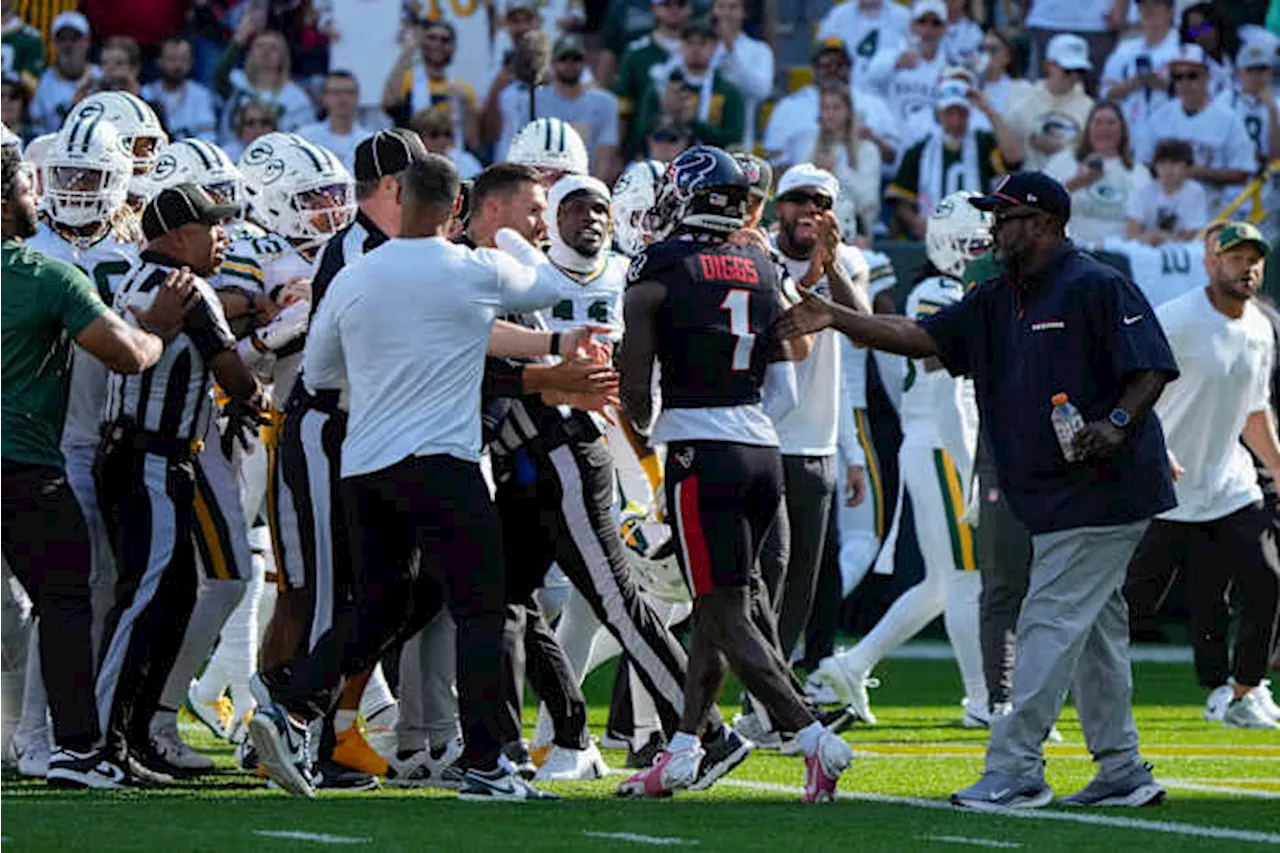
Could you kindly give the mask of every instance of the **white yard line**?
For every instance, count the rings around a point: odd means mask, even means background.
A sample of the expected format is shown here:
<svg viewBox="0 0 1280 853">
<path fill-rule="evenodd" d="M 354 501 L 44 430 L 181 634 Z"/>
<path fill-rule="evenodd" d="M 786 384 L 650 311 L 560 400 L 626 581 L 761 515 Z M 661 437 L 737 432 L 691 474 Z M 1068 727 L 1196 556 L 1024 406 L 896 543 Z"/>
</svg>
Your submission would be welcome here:
<svg viewBox="0 0 1280 853">
<path fill-rule="evenodd" d="M 371 843 L 372 839 L 368 837 L 351 837 L 299 831 L 270 830 L 254 829 L 253 834 L 262 837 L 290 840 L 307 841 L 323 844 L 347 845 Z"/>
<path fill-rule="evenodd" d="M 1187 646 L 1171 646 L 1151 644 L 1143 644 L 1129 647 L 1130 661 L 1144 663 L 1161 663 L 1172 664 L 1191 663 L 1193 659 L 1192 650 Z M 927 640 L 908 643 L 889 653 L 888 658 L 893 659 L 918 660 L 954 660 L 954 654 L 949 643 L 942 641 L 931 641 Z"/>
<path fill-rule="evenodd" d="M 916 838 L 929 841 L 1001 849 L 1015 849 L 1023 847 L 1021 843 L 982 838 L 944 835 L 920 835 Z"/>
<path fill-rule="evenodd" d="M 658 837 L 626 832 L 611 832 L 583 831 L 585 836 L 594 838 L 623 841 L 659 846 L 696 845 L 700 841 L 676 837 Z"/>
<path fill-rule="evenodd" d="M 1215 784 L 1178 779 L 1161 779 L 1160 781 L 1168 788 L 1206 793 L 1214 793 L 1233 796 L 1241 796 L 1260 799 L 1280 800 L 1280 791 L 1272 791 L 1231 785 Z"/>
<path fill-rule="evenodd" d="M 1108 816 L 1091 811 L 1060 811 L 1039 809 L 1035 810 L 1012 810 L 1001 812 L 966 812 L 970 814 L 996 814 L 1002 817 L 1054 821 L 1146 831 L 1191 837 L 1200 837 L 1275 845 L 1280 845 L 1280 833 L 1272 833 L 1178 822 Z M 946 801 L 858 792 L 838 792 L 839 799 L 909 806 L 937 810 L 958 811 Z M 803 793 L 801 787 L 754 781 L 727 779 L 717 784 L 754 790 L 799 795 Z"/>
</svg>

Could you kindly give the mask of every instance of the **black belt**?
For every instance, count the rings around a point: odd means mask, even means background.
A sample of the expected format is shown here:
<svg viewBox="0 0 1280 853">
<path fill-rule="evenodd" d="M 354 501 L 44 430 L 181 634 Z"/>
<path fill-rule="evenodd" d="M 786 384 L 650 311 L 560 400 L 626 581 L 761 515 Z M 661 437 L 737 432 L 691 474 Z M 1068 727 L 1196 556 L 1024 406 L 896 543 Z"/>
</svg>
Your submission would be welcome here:
<svg viewBox="0 0 1280 853">
<path fill-rule="evenodd" d="M 121 449 L 154 454 L 176 461 L 189 460 L 201 452 L 204 445 L 203 439 L 187 439 L 160 435 L 140 428 L 133 421 L 118 421 L 104 426 L 103 443 L 104 450 L 109 453 Z"/>
<path fill-rule="evenodd" d="M 305 411 L 318 411 L 325 414 L 346 416 L 347 412 L 340 407 L 341 392 L 337 390 L 323 390 L 312 393 L 301 387 L 302 383 L 300 376 L 297 381 L 297 386 L 286 405 L 285 415 L 299 414 Z"/>
</svg>

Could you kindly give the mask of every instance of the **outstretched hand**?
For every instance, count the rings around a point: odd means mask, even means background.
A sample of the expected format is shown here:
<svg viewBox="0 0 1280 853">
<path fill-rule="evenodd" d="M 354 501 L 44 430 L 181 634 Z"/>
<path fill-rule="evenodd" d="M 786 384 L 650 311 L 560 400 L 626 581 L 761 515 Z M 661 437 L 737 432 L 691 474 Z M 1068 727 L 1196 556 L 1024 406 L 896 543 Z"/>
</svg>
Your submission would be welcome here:
<svg viewBox="0 0 1280 853">
<path fill-rule="evenodd" d="M 835 321 L 834 305 L 828 299 L 808 291 L 799 303 L 786 312 L 776 325 L 775 330 L 779 338 L 788 340 L 802 337 L 815 333 L 831 326 Z"/>
<path fill-rule="evenodd" d="M 562 333 L 560 339 L 560 355 L 565 359 L 575 359 L 594 364 L 610 364 L 612 359 L 612 344 L 606 340 L 598 340 L 597 336 L 614 334 L 616 330 L 608 326 L 587 324 Z"/>
</svg>

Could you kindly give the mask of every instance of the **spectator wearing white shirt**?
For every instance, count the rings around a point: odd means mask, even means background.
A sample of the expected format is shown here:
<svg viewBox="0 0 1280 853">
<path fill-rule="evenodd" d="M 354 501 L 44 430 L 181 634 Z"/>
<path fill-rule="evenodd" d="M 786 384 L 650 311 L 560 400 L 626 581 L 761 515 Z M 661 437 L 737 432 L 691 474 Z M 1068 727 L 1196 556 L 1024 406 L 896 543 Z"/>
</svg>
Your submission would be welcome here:
<svg viewBox="0 0 1280 853">
<path fill-rule="evenodd" d="M 1156 146 L 1153 165 L 1156 179 L 1131 196 L 1126 212 L 1128 217 L 1127 237 L 1156 247 L 1167 242 L 1182 242 L 1194 239 L 1197 232 L 1208 223 L 1209 215 L 1205 190 L 1197 181 L 1187 178 L 1193 163 L 1193 150 L 1185 140 L 1165 139 Z"/>
<path fill-rule="evenodd" d="M 321 100 L 326 116 L 323 121 L 305 126 L 297 131 L 300 136 L 330 151 L 341 160 L 349 171 L 353 171 L 355 149 L 359 142 L 371 134 L 370 130 L 356 123 L 360 103 L 358 82 L 350 71 L 335 70 L 327 73 L 324 78 Z"/>
<path fill-rule="evenodd" d="M 1119 34 L 1125 29 L 1129 0 L 1031 0 L 1025 23 L 1034 46 L 1034 61 L 1046 59 L 1048 42 L 1057 34 L 1068 33 L 1078 35 L 1086 40 L 1088 53 L 1093 63 L 1100 63 L 1114 51 Z M 1088 84 L 1096 83 L 1096 76 L 1090 73 Z"/>
<path fill-rule="evenodd" d="M 1172 0 L 1139 0 L 1140 34 L 1121 42 L 1105 62 L 1100 87 L 1102 98 L 1120 104 L 1131 132 L 1136 140 L 1144 135 L 1150 113 L 1168 101 L 1169 80 L 1167 73 L 1167 63 L 1178 51 L 1179 35 L 1173 24 Z"/>
<path fill-rule="evenodd" d="M 979 78 L 979 84 L 996 113 L 1003 115 L 1016 100 L 1031 89 L 1032 84 L 1022 78 L 1022 71 L 1012 44 L 1006 35 L 998 30 L 992 29 L 984 34 L 974 70 Z"/>
<path fill-rule="evenodd" d="M 1198 44 L 1205 50 L 1209 72 L 1209 86 L 1211 93 L 1215 96 L 1234 87 L 1235 78 L 1232 56 L 1239 48 L 1236 29 L 1213 3 L 1199 2 L 1182 9 L 1181 15 L 1180 38 L 1182 42 Z"/>
<path fill-rule="evenodd" d="M 459 148 L 455 146 L 454 129 L 448 110 L 437 107 L 424 109 L 416 115 L 410 123 L 410 128 L 420 136 L 428 152 L 446 157 L 453 162 L 462 180 L 472 180 L 484 170 L 479 160 L 464 148 Z"/>
<path fill-rule="evenodd" d="M 983 43 L 983 30 L 971 17 L 970 0 L 946 0 L 947 15 L 946 22 L 947 27 L 943 42 L 943 48 L 951 64 L 964 66 L 971 69 L 975 68 L 980 50 Z"/>
<path fill-rule="evenodd" d="M 216 100 L 211 90 L 190 78 L 193 66 L 193 50 L 190 41 L 180 36 L 173 36 L 162 42 L 156 64 L 160 77 L 142 87 L 142 95 L 145 100 L 162 108 L 167 129 L 172 139 L 197 138 L 210 142 L 216 142 L 217 134 Z"/>
<path fill-rule="evenodd" d="M 247 146 L 259 137 L 278 130 L 278 112 L 273 105 L 260 101 L 250 99 L 241 101 L 238 109 L 232 120 L 235 135 L 223 148 L 231 160 L 238 161 Z"/>
<path fill-rule="evenodd" d="M 1133 160 L 1128 129 L 1120 109 L 1113 103 L 1103 101 L 1094 105 L 1077 145 L 1056 155 L 1044 167 L 1044 172 L 1062 183 L 1071 195 L 1071 217 L 1068 223 L 1068 232 L 1073 242 L 1085 247 L 1095 247 L 1108 238 L 1125 238 L 1127 233 L 1127 206 L 1132 197 L 1152 180 L 1147 166 Z"/>
<path fill-rule="evenodd" d="M 29 113 L 32 125 L 40 133 L 57 133 L 70 109 L 79 87 L 100 76 L 98 68 L 87 61 L 92 42 L 89 22 L 81 12 L 69 11 L 57 15 L 51 27 L 55 53 L 54 62 L 44 72 L 29 105 Z"/>
<path fill-rule="evenodd" d="M 775 168 L 806 161 L 817 130 L 820 108 L 820 90 L 830 86 L 849 87 L 852 67 L 844 41 L 830 36 L 816 44 L 813 56 L 814 82 L 781 99 L 775 106 L 765 129 L 762 142 L 765 153 Z M 903 145 L 901 130 L 891 111 L 881 98 L 865 90 L 859 90 L 853 106 L 858 116 L 862 135 L 878 146 L 885 166 L 895 163 Z"/>
<path fill-rule="evenodd" d="M 1280 96 L 1273 92 L 1271 85 L 1272 71 L 1276 58 L 1276 48 L 1272 41 L 1261 39 L 1246 42 L 1237 53 L 1236 62 L 1238 85 L 1232 89 L 1221 93 L 1214 99 L 1216 103 L 1229 109 L 1241 119 L 1261 161 L 1280 158 Z"/>
<path fill-rule="evenodd" d="M 1137 135 L 1136 157 L 1141 161 L 1150 162 L 1157 143 L 1164 139 L 1182 139 L 1190 143 L 1195 157 L 1189 176 L 1204 184 L 1208 193 L 1211 214 L 1225 204 L 1250 177 L 1257 165 L 1254 145 L 1242 120 L 1228 109 L 1211 100 L 1206 55 L 1199 45 L 1183 44 L 1168 63 L 1176 99 L 1153 111 L 1143 134 Z"/>
<path fill-rule="evenodd" d="M 819 131 L 807 160 L 817 167 L 834 175 L 840 185 L 834 210 L 843 235 L 870 234 L 879 216 L 881 201 L 881 163 L 879 149 L 860 134 L 860 123 L 852 104 L 856 97 L 844 86 L 831 86 L 820 93 Z"/>
<path fill-rule="evenodd" d="M 315 108 L 306 92 L 291 78 L 291 62 L 289 46 L 283 35 L 276 30 L 265 30 L 266 9 L 250 8 L 242 17 L 232 39 L 219 61 L 214 74 L 215 91 L 225 101 L 220 135 L 225 139 L 231 135 L 231 123 L 243 101 L 253 99 L 274 105 L 277 109 L 279 130 L 292 133 L 316 120 Z M 237 67 L 243 57 L 244 68 Z"/>
<path fill-rule="evenodd" d="M 746 104 L 746 118 L 743 146 L 749 151 L 754 149 L 757 135 L 757 124 L 760 105 L 772 91 L 774 83 L 775 59 L 772 47 L 766 43 L 747 36 L 743 31 L 745 12 L 745 0 L 715 0 L 712 10 L 718 41 L 711 60 L 711 69 L 716 70 L 743 94 Z"/>
<path fill-rule="evenodd" d="M 937 95 L 937 84 L 949 62 L 942 45 L 946 31 L 947 7 L 941 0 L 915 0 L 911 8 L 911 29 L 914 40 L 895 51 L 882 52 L 867 70 L 865 82 L 859 79 L 858 86 L 872 89 L 882 96 L 890 106 L 900 126 L 908 126 L 920 116 L 926 117 L 932 112 Z"/>
<path fill-rule="evenodd" d="M 865 87 L 864 76 L 871 65 L 883 52 L 896 52 L 909 40 L 911 16 L 907 9 L 893 0 L 855 0 L 855 2 L 838 3 L 823 17 L 815 36 L 819 43 L 835 37 L 843 42 L 854 69 L 855 86 Z"/>
<path fill-rule="evenodd" d="M 1252 301 L 1260 286 L 1268 244 L 1253 225 L 1228 222 L 1206 247 L 1205 262 L 1210 284 L 1157 307 L 1154 318 L 1140 317 L 1132 322 L 1160 322 L 1181 372 L 1165 389 L 1153 410 L 1163 425 L 1178 504 L 1153 520 L 1130 562 L 1124 592 L 1136 619 L 1158 609 L 1178 571 L 1186 572 L 1197 680 L 1209 694 L 1205 715 L 1230 727 L 1279 730 L 1258 687 L 1266 676 L 1280 610 L 1280 569 L 1275 558 L 1276 514 L 1265 507 L 1251 451 L 1274 477 L 1280 474 L 1280 451 L 1270 397 L 1276 335 L 1270 322 Z M 1239 594 L 1239 626 L 1233 643 L 1229 642 L 1228 590 L 1233 586 Z"/>
<path fill-rule="evenodd" d="M 1089 59 L 1087 42 L 1080 36 L 1062 32 L 1048 41 L 1044 63 L 1044 75 L 1031 91 L 1012 103 L 1004 114 L 1005 120 L 1024 142 L 1024 170 L 1040 171 L 1052 156 L 1072 146 L 1083 131 L 1094 102 L 1084 91 L 1084 77 L 1093 67 Z"/>
</svg>

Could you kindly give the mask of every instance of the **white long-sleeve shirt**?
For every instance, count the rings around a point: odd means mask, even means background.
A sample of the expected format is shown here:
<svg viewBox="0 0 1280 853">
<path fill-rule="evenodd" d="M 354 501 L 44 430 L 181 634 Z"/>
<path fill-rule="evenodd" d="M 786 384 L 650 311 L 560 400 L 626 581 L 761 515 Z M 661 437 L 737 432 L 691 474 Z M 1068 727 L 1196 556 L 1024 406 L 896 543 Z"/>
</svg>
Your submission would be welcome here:
<svg viewBox="0 0 1280 853">
<path fill-rule="evenodd" d="M 503 252 L 485 249 L 474 250 L 434 237 L 391 240 L 343 269 L 331 283 L 311 323 L 304 358 L 304 380 L 310 390 L 340 387 L 345 380 L 350 392 L 350 415 L 342 452 L 343 478 L 383 470 L 410 456 L 445 454 L 477 463 L 481 448 L 481 384 L 488 341 L 495 318 L 502 313 L 523 313 L 550 306 L 560 297 L 557 288 Z"/>
<path fill-rule="evenodd" d="M 732 51 L 728 50 L 723 42 L 718 43 L 711 61 L 711 68 L 720 72 L 722 76 L 741 91 L 746 101 L 746 118 L 744 144 L 747 150 L 752 150 L 755 144 L 759 106 L 772 92 L 775 68 L 775 57 L 772 48 L 766 43 L 742 34 L 734 42 Z"/>
</svg>

